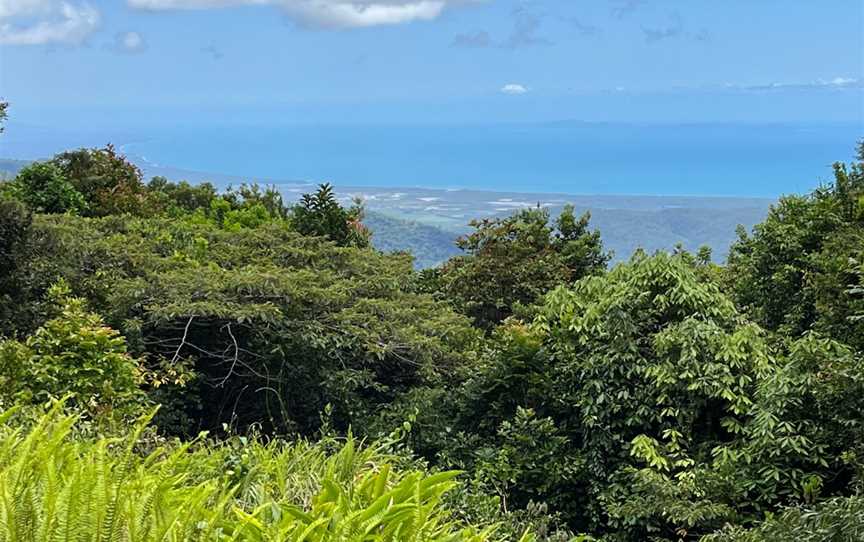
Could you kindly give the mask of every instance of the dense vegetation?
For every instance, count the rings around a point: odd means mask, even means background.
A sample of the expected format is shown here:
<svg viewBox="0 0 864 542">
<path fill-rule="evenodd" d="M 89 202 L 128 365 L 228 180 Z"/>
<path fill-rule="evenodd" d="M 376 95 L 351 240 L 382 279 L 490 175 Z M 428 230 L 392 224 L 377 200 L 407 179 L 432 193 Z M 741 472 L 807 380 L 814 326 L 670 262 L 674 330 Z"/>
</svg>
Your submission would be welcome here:
<svg viewBox="0 0 864 542">
<path fill-rule="evenodd" d="M 361 207 L 341 207 L 327 185 L 288 206 L 276 190 L 247 185 L 220 193 L 212 186 L 143 178 L 139 170 L 111 147 L 66 152 L 49 161 L 31 164 L 0 188 L 0 441 L 0 540 L 699 540 L 714 541 L 861 540 L 864 534 L 864 165 L 835 166 L 835 182 L 808 195 L 782 198 L 753 232 L 741 232 L 725 267 L 711 263 L 710 251 L 636 254 L 610 269 L 600 234 L 568 207 L 555 218 L 539 208 L 476 223 L 457 245 L 463 252 L 432 271 L 414 272 L 410 254 L 377 251 Z"/>
</svg>

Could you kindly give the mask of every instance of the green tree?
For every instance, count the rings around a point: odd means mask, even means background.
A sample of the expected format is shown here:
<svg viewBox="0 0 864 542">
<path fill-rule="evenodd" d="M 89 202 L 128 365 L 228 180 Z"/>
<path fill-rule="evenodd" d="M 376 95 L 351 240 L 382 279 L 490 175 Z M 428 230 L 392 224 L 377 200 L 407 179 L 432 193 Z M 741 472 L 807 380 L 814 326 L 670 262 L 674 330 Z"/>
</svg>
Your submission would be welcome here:
<svg viewBox="0 0 864 542">
<path fill-rule="evenodd" d="M 147 359 L 149 369 L 180 364 L 193 368 L 197 378 L 187 388 L 167 383 L 158 390 L 159 400 L 173 405 L 172 418 L 192 421 L 190 425 L 170 427 L 172 431 L 196 433 L 199 428 L 219 429 L 224 421 L 241 428 L 254 424 L 269 431 L 310 433 L 316 431 L 324 405 L 332 404 L 334 425 L 344 430 L 349 423 L 360 433 L 380 408 L 416 386 L 439 386 L 465 368 L 478 338 L 468 321 L 428 295 L 413 293 L 410 256 L 384 255 L 370 248 L 341 247 L 326 239 L 301 235 L 283 221 L 270 221 L 238 229 L 222 227 L 210 220 L 165 218 L 37 216 L 28 248 L 35 255 L 21 271 L 21 276 L 63 277 L 109 324 L 126 335 L 132 352 Z M 24 316 L 40 309 L 35 286 L 14 310 Z"/>
<path fill-rule="evenodd" d="M 154 176 L 147 185 L 147 189 L 152 204 L 170 215 L 178 215 L 193 212 L 199 209 L 206 209 L 210 207 L 212 200 L 217 197 L 217 189 L 210 183 L 206 182 L 195 185 L 182 181 L 175 183 L 162 176 Z"/>
<path fill-rule="evenodd" d="M 11 195 L 28 205 L 33 211 L 43 213 L 64 213 L 68 212 L 77 213 L 85 210 L 87 205 L 83 197 L 67 179 L 60 168 L 49 162 L 36 162 L 23 168 L 12 182 L 8 188 Z"/>
<path fill-rule="evenodd" d="M 709 533 L 727 523 L 750 525 L 791 502 L 806 503 L 847 491 L 857 474 L 852 459 L 862 453 L 859 413 L 864 407 L 864 376 L 851 349 L 816 334 L 794 340 L 778 340 L 741 316 L 730 298 L 706 277 L 691 254 L 674 255 L 637 256 L 604 275 L 588 277 L 550 292 L 530 325 L 511 320 L 494 332 L 486 350 L 463 385 L 417 404 L 418 450 L 444 463 L 471 471 L 515 508 L 534 501 L 545 501 L 576 530 L 608 535 L 612 540 L 676 539 Z M 537 418 L 525 418 L 526 408 Z"/>
<path fill-rule="evenodd" d="M 861 211 L 864 194 L 864 143 L 859 148 L 858 162 L 848 167 L 839 163 L 834 165 L 834 183 L 819 188 L 807 196 L 785 196 L 773 207 L 764 222 L 755 227 L 751 236 L 740 230 L 738 242 L 731 247 L 728 269 L 729 281 L 737 302 L 762 326 L 793 336 L 799 336 L 810 329 L 820 331 L 860 349 L 864 348 L 864 328 L 861 323 L 849 319 L 855 299 L 848 291 L 855 278 L 854 264 L 849 262 L 864 250 L 864 215 Z"/>
<path fill-rule="evenodd" d="M 120 154 L 110 144 L 100 149 L 82 149 L 62 153 L 54 157 L 51 163 L 58 167 L 64 176 L 84 198 L 87 203 L 86 216 L 103 216 L 126 213 L 142 215 L 152 214 L 153 210 L 146 198 L 146 192 L 140 169 Z"/>
<path fill-rule="evenodd" d="M 348 209 L 343 208 L 336 199 L 331 185 L 326 183 L 321 185 L 315 193 L 303 195 L 300 202 L 293 207 L 291 217 L 293 227 L 299 232 L 306 235 L 324 236 L 341 246 L 356 246 L 363 247 L 369 245 L 370 233 L 362 224 L 362 207 L 356 204 Z"/>
<path fill-rule="evenodd" d="M 527 209 L 505 218 L 488 219 L 472 221 L 473 232 L 459 239 L 456 244 L 467 254 L 453 258 L 444 264 L 437 276 L 437 288 L 463 313 L 473 318 L 478 326 L 488 329 L 499 323 L 512 314 L 516 306 L 531 304 L 557 285 L 571 282 L 603 270 L 610 256 L 603 251 L 599 232 L 588 230 L 590 214 L 586 213 L 577 219 L 571 206 L 567 206 L 552 226 L 549 222 L 549 212 L 545 209 Z"/>
</svg>

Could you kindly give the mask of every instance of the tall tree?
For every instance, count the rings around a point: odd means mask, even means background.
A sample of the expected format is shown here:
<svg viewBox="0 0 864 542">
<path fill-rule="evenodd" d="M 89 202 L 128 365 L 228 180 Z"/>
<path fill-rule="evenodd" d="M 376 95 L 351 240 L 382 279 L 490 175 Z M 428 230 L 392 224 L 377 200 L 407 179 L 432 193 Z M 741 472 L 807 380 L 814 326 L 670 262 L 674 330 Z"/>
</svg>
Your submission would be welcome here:
<svg viewBox="0 0 864 542">
<path fill-rule="evenodd" d="M 146 201 L 146 192 L 141 170 L 116 151 L 111 143 L 104 148 L 82 149 L 61 153 L 50 161 L 58 167 L 65 177 L 84 197 L 88 204 L 86 214 L 90 216 L 106 216 L 112 214 L 147 214 L 151 211 Z"/>
<path fill-rule="evenodd" d="M 755 226 L 751 236 L 741 229 L 738 241 L 731 247 L 728 269 L 728 278 L 737 301 L 761 326 L 797 337 L 810 330 L 821 331 L 859 349 L 864 349 L 864 322 L 850 320 L 855 297 L 848 292 L 857 277 L 854 262 L 864 256 L 864 142 L 859 145 L 857 161 L 848 166 L 838 163 L 834 165 L 834 182 L 819 188 L 805 196 L 786 196 L 773 206 L 764 222 Z"/>
<path fill-rule="evenodd" d="M 295 229 L 305 235 L 324 236 L 342 246 L 369 246 L 370 232 L 362 225 L 363 211 L 362 207 L 358 204 L 346 209 L 335 198 L 333 188 L 329 183 L 321 184 L 316 192 L 303 195 L 300 202 L 292 208 L 292 223 Z"/>
<path fill-rule="evenodd" d="M 458 239 L 457 244 L 466 254 L 452 258 L 441 269 L 438 278 L 438 287 L 445 297 L 450 298 L 460 311 L 473 318 L 478 326 L 488 329 L 496 325 L 512 314 L 516 305 L 530 304 L 557 285 L 571 282 L 603 270 L 610 256 L 604 252 L 599 232 L 589 230 L 590 213 L 586 213 L 577 219 L 572 206 L 566 206 L 553 225 L 547 209 L 527 209 L 507 217 L 471 221 L 473 232 Z"/>
</svg>

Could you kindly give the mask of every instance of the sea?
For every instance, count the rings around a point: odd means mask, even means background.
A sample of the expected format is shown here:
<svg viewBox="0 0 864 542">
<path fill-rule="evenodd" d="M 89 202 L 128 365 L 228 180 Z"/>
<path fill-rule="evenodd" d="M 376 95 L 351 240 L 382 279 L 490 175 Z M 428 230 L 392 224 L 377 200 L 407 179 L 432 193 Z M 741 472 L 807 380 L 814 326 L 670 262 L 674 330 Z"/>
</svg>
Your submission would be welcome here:
<svg viewBox="0 0 864 542">
<path fill-rule="evenodd" d="M 194 125 L 168 122 L 93 131 L 72 126 L 59 128 L 10 123 L 0 140 L 0 158 L 39 159 L 68 148 L 112 143 L 146 169 L 169 168 L 239 177 L 254 181 L 332 182 L 338 186 L 413 187 L 542 193 L 769 197 L 806 192 L 831 179 L 833 162 L 851 160 L 864 129 L 859 123 L 817 123 L 749 124 L 732 123 L 666 124 L 593 123 L 576 121 L 485 124 L 284 124 L 220 122 Z"/>
</svg>

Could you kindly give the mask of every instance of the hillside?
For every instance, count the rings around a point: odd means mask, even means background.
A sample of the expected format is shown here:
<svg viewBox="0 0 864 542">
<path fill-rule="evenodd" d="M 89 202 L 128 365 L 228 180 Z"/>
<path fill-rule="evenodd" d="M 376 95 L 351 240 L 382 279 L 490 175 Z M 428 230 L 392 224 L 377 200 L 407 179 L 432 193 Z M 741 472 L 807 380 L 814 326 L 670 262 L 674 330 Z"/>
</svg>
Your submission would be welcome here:
<svg viewBox="0 0 864 542">
<path fill-rule="evenodd" d="M 385 252 L 404 251 L 410 251 L 414 257 L 414 265 L 418 268 L 427 268 L 436 266 L 460 252 L 455 243 L 456 234 L 434 226 L 427 225 L 414 221 L 395 218 L 376 212 L 368 212 L 363 222 L 373 231 L 372 244 L 376 248 Z"/>
</svg>

